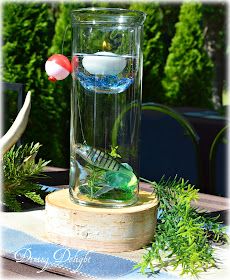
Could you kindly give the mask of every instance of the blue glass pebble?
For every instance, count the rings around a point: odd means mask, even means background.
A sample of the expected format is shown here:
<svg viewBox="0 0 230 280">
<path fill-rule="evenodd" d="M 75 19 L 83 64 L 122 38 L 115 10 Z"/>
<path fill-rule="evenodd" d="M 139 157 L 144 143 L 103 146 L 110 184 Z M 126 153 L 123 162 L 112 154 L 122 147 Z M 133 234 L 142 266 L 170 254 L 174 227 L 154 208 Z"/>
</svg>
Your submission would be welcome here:
<svg viewBox="0 0 230 280">
<path fill-rule="evenodd" d="M 83 87 L 87 90 L 94 93 L 98 93 L 115 94 L 120 93 L 128 89 L 135 79 L 131 78 L 121 78 L 117 76 L 119 75 L 109 75 L 97 76 L 93 75 L 89 76 L 80 71 L 77 73 L 77 77 Z"/>
</svg>

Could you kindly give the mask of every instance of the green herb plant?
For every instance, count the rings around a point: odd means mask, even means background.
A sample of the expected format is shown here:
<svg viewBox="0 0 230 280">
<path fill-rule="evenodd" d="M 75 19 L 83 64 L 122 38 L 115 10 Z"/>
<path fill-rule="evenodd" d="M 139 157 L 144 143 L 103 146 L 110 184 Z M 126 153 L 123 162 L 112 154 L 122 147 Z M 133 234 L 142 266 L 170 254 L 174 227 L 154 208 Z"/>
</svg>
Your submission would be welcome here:
<svg viewBox="0 0 230 280">
<path fill-rule="evenodd" d="M 41 186 L 33 182 L 33 180 L 43 176 L 45 176 L 40 174 L 43 169 L 50 161 L 45 161 L 40 158 L 36 164 L 35 162 L 35 158 L 41 146 L 39 143 L 34 144 L 28 144 L 22 145 L 17 148 L 14 146 L 4 155 L 3 160 L 3 195 L 2 197 L 4 205 L 13 211 L 18 211 L 22 210 L 22 206 L 18 199 L 21 197 L 25 197 L 40 205 L 44 205 L 44 202 L 40 195 Z"/>
<path fill-rule="evenodd" d="M 88 186 L 88 190 L 89 188 L 88 195 L 91 197 L 89 198 L 94 198 L 99 186 L 104 183 L 105 183 L 103 177 L 105 173 L 105 170 L 103 170 L 94 166 L 92 166 L 88 164 L 87 167 L 89 174 L 87 178 Z"/>
<path fill-rule="evenodd" d="M 121 158 L 121 156 L 122 155 L 118 154 L 117 149 L 120 147 L 118 146 L 114 146 L 116 147 L 111 146 L 111 152 L 108 154 L 114 158 Z"/>
<path fill-rule="evenodd" d="M 199 273 L 206 270 L 211 267 L 216 267 L 216 261 L 213 255 L 213 243 L 223 243 L 228 242 L 228 238 L 225 232 L 226 228 L 222 226 L 220 222 L 217 221 L 218 217 L 211 218 L 205 213 L 200 211 L 193 206 L 191 206 L 191 202 L 198 200 L 198 189 L 196 189 L 184 179 L 175 177 L 176 178 L 166 180 L 162 178 L 159 183 L 147 181 L 146 179 L 140 178 L 144 181 L 150 183 L 159 201 L 158 218 L 154 239 L 151 246 L 143 256 L 141 261 L 136 267 L 140 268 L 141 272 L 145 273 L 148 267 L 153 274 L 157 273 L 161 270 L 166 270 L 170 267 L 175 270 L 177 268 L 181 270 L 181 275 L 188 274 L 192 276 L 198 276 Z"/>
<path fill-rule="evenodd" d="M 114 188 L 108 185 L 107 184 L 105 178 L 106 171 L 100 168 L 87 164 L 86 169 L 87 167 L 88 171 L 89 175 L 88 174 L 87 181 L 88 185 L 86 186 L 81 186 L 80 189 L 81 192 L 86 194 L 91 198 L 98 198 L 104 195 L 108 192 L 109 192 Z M 111 145 L 111 150 L 108 154 L 112 157 L 116 159 L 117 158 L 121 158 L 120 154 L 118 154 L 117 149 L 119 148 L 118 146 L 112 147 Z"/>
</svg>

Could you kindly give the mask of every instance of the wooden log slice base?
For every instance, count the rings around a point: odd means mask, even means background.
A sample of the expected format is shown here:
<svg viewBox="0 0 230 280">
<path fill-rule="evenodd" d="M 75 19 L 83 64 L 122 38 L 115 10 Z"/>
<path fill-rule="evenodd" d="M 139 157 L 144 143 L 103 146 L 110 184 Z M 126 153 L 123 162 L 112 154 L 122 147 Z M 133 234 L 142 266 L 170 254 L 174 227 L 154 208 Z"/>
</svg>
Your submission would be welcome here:
<svg viewBox="0 0 230 280">
<path fill-rule="evenodd" d="M 158 201 L 154 195 L 148 192 L 140 191 L 139 200 L 135 205 L 122 208 L 102 208 L 87 206 L 83 206 L 75 204 L 70 200 L 68 188 L 47 195 L 45 208 L 46 210 L 46 236 L 49 241 L 74 248 L 106 252 L 120 252 L 137 250 L 148 244 L 152 241 L 155 232 Z"/>
</svg>

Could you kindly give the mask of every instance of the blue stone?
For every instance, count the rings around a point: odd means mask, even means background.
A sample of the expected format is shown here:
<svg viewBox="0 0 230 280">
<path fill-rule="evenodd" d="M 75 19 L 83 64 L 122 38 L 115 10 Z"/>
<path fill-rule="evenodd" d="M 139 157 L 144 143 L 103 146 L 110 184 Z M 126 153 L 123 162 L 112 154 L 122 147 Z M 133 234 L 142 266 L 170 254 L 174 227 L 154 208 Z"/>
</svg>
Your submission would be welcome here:
<svg viewBox="0 0 230 280">
<path fill-rule="evenodd" d="M 94 93 L 98 93 L 115 94 L 120 93 L 128 89 L 135 79 L 131 78 L 121 78 L 117 76 L 119 75 L 109 75 L 97 76 L 93 75 L 89 76 L 80 71 L 77 73 L 77 77 L 80 82 L 81 85 L 87 90 Z"/>
</svg>

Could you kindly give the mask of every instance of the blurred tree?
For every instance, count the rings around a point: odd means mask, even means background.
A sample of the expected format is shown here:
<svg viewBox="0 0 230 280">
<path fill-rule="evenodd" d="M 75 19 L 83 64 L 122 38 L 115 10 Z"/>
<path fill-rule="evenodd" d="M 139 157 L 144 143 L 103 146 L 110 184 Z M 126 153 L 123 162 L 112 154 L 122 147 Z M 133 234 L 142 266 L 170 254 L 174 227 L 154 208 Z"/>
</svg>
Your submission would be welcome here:
<svg viewBox="0 0 230 280">
<path fill-rule="evenodd" d="M 131 4 L 130 9 L 139 10 L 145 12 L 147 15 L 144 25 L 144 32 L 143 55 L 143 101 L 147 102 L 148 101 L 162 102 L 163 98 L 161 81 L 163 76 L 164 64 L 164 47 L 161 30 L 163 25 L 163 14 L 159 4 L 151 2 L 153 3 L 135 3 Z"/>
<path fill-rule="evenodd" d="M 54 31 L 54 26 L 55 18 L 53 14 L 52 6 L 45 4 L 38 4 L 32 3 L 26 4 L 18 3 L 5 3 L 3 7 L 3 59 L 4 63 L 3 68 L 3 80 L 10 82 L 17 82 L 26 84 L 26 90 L 31 90 L 32 94 L 32 108 L 29 123 L 24 138 L 25 142 L 30 142 L 34 141 L 42 143 L 45 148 L 41 149 L 41 156 L 48 159 L 52 159 L 53 164 L 59 165 L 63 164 L 62 144 L 60 140 L 60 129 L 59 125 L 61 118 L 59 105 L 56 98 L 56 94 L 50 91 L 49 84 L 44 68 L 45 62 L 48 56 L 48 50 L 51 44 Z"/>
<path fill-rule="evenodd" d="M 109 1 L 99 2 L 96 0 L 92 0 L 92 6 L 96 7 L 111 8 L 116 8 L 129 9 L 130 3 L 130 1 L 119 2 L 113 1 Z"/>
<path fill-rule="evenodd" d="M 171 45 L 165 68 L 165 76 L 162 83 L 165 90 L 166 102 L 171 105 L 182 106 L 212 107 L 211 99 L 212 91 L 213 64 L 206 51 L 203 30 L 201 25 L 202 23 L 202 4 L 198 3 L 184 3 L 181 7 L 179 21 L 176 25 L 176 32 Z"/>
<path fill-rule="evenodd" d="M 213 86 L 214 90 L 213 95 L 213 101 L 216 108 L 219 108 L 223 103 L 222 96 L 224 89 L 226 81 L 226 68 L 227 64 L 226 53 L 226 40 L 227 8 L 227 3 L 218 3 L 210 5 L 203 5 L 203 20 L 205 27 L 204 33 L 205 35 L 205 45 L 210 57 L 214 63 L 214 71 Z"/>
<path fill-rule="evenodd" d="M 64 80 L 58 82 L 50 84 L 51 89 L 58 98 L 59 102 L 59 108 L 61 109 L 60 116 L 61 114 L 60 127 L 61 128 L 59 132 L 60 136 L 60 141 L 62 145 L 62 156 L 65 162 L 65 167 L 69 166 L 69 140 L 70 118 L 70 97 L 72 81 L 71 80 L 71 76 L 69 76 Z M 52 42 L 52 44 L 49 50 L 49 56 L 56 53 L 63 54 L 70 59 L 71 57 L 71 39 L 70 24 L 71 24 L 69 7 L 63 4 L 58 5 L 58 15 L 55 26 L 55 33 Z"/>
<path fill-rule="evenodd" d="M 164 4 L 160 5 L 163 15 L 163 19 L 162 28 L 161 30 L 163 39 L 164 49 L 164 64 L 166 63 L 167 57 L 169 53 L 169 49 L 171 44 L 172 38 L 174 37 L 176 29 L 175 30 L 175 25 L 178 21 L 181 3 L 174 3 L 173 5 L 171 4 Z"/>
<path fill-rule="evenodd" d="M 50 91 L 55 92 L 53 93 L 56 97 L 56 102 L 58 102 L 58 107 L 60 112 L 59 129 L 59 140 L 62 147 L 61 155 L 64 162 L 63 166 L 68 167 L 69 165 L 69 153 L 70 147 L 69 143 L 70 139 L 70 96 L 72 84 L 72 79 L 70 74 L 66 79 L 55 83 L 51 83 L 49 86 Z M 52 44 L 48 52 L 49 56 L 55 53 L 62 53 L 66 56 L 71 60 L 71 46 L 72 42 L 71 37 L 71 11 L 77 9 L 86 7 L 87 3 L 82 2 L 78 3 L 62 3 L 57 6 L 58 14 L 55 26 L 55 33 L 52 39 Z"/>
<path fill-rule="evenodd" d="M 174 106 L 192 106 L 205 107 L 211 105 L 211 86 L 213 85 L 215 94 L 219 97 L 219 103 L 221 103 L 222 94 L 225 77 L 225 54 L 226 48 L 225 35 L 226 4 L 211 5 L 203 4 L 183 4 L 180 12 L 181 4 L 159 4 L 152 2 L 129 2 L 119 3 L 107 1 L 103 3 L 95 0 L 90 2 L 81 2 L 41 4 L 29 3 L 25 4 L 7 3 L 3 4 L 3 77 L 5 81 L 14 82 L 20 82 L 26 84 L 26 90 L 31 89 L 33 94 L 31 117 L 25 136 L 25 142 L 40 141 L 44 146 L 40 153 L 43 158 L 52 159 L 52 165 L 69 166 L 69 132 L 71 77 L 56 83 L 50 83 L 44 70 L 45 60 L 54 53 L 62 53 L 62 44 L 63 46 L 63 54 L 71 58 L 71 28 L 65 29 L 71 24 L 70 11 L 74 9 L 93 6 L 106 7 L 116 7 L 142 10 L 148 14 L 144 25 L 144 44 L 143 101 L 152 101 L 164 103 Z M 215 70 L 214 83 L 212 77 L 212 70 L 213 66 L 206 52 L 205 47 L 215 64 Z M 10 101 L 10 109 L 17 104 Z M 66 31 L 66 36 L 63 44 L 63 37 Z"/>
</svg>

